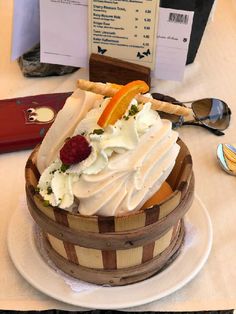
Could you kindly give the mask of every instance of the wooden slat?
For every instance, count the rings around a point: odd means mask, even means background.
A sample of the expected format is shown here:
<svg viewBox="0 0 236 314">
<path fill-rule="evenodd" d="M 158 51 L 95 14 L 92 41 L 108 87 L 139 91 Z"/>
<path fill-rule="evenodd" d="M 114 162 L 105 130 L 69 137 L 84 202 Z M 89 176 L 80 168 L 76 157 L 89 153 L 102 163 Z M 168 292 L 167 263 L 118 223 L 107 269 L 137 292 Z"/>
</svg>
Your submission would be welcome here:
<svg viewBox="0 0 236 314">
<path fill-rule="evenodd" d="M 115 224 L 114 217 L 103 217 L 99 216 L 98 219 L 98 228 L 100 233 L 105 233 L 114 232 L 115 230 Z"/>
<path fill-rule="evenodd" d="M 39 179 L 40 175 L 40 174 L 37 168 L 36 163 L 36 159 L 37 149 L 35 149 L 32 153 L 27 161 L 25 169 L 25 174 L 26 182 L 28 182 L 31 184 L 35 187 L 37 186 L 37 183 Z"/>
<path fill-rule="evenodd" d="M 67 215 L 68 223 L 69 227 L 74 230 L 77 231 L 85 231 L 98 233 L 99 232 L 98 223 L 98 218 L 96 217 L 92 217 L 89 219 L 87 219 L 91 217 L 87 217 L 86 216 L 86 220 L 85 217 L 80 215 L 75 215 L 69 214 Z"/>
<path fill-rule="evenodd" d="M 88 248 L 81 247 L 76 245 L 75 248 L 76 254 L 78 259 L 79 265 L 89 267 L 87 268 L 103 269 L 103 265 L 102 252 L 99 250 Z"/>
<path fill-rule="evenodd" d="M 67 220 L 67 215 L 66 211 L 61 210 L 57 208 L 54 208 L 54 213 L 55 219 L 58 224 L 62 226 L 69 227 L 68 218 Z"/>
<path fill-rule="evenodd" d="M 105 82 L 103 83 L 109 82 L 119 84 L 126 84 L 134 80 L 142 80 L 146 82 L 150 87 L 151 81 L 151 72 L 150 68 L 140 65 L 132 63 L 118 59 L 93 53 L 90 57 L 89 64 L 89 77 L 90 81 L 99 82 Z"/>
<path fill-rule="evenodd" d="M 116 252 L 117 251 L 102 251 L 102 253 L 103 265 L 104 269 L 111 270 L 117 269 Z"/>
<path fill-rule="evenodd" d="M 125 216 L 117 217 L 115 217 L 115 231 L 117 232 L 133 230 L 141 228 L 145 226 L 146 215 L 145 212 L 140 212 L 142 213 L 133 214 Z"/>
<path fill-rule="evenodd" d="M 66 251 L 64 246 L 63 241 L 59 240 L 51 235 L 49 234 L 47 234 L 47 238 L 49 242 L 50 243 L 52 248 L 60 255 L 64 257 L 66 259 L 68 259 Z"/>
<path fill-rule="evenodd" d="M 173 228 L 171 228 L 164 236 L 159 239 L 155 241 L 154 252 L 153 250 L 153 255 L 156 256 L 163 252 L 170 244 L 171 242 L 173 230 Z"/>
<path fill-rule="evenodd" d="M 158 221 L 160 217 L 160 206 L 158 205 L 156 205 L 151 208 L 146 209 L 145 211 L 146 215 L 145 226 L 152 224 Z"/>
<path fill-rule="evenodd" d="M 154 257 L 154 252 L 155 242 L 153 242 L 148 244 L 143 247 L 142 259 L 142 263 L 144 263 L 150 260 Z"/>
<path fill-rule="evenodd" d="M 178 188 L 178 186 L 182 181 L 186 181 L 192 171 L 192 159 L 189 151 L 187 147 L 184 142 L 179 139 L 178 139 L 177 143 L 179 144 L 181 149 L 180 150 L 176 160 L 175 165 L 166 181 L 171 185 L 171 186 L 174 191 Z M 188 171 L 184 172 L 184 170 L 187 165 L 191 165 L 188 169 Z"/>
<path fill-rule="evenodd" d="M 160 219 L 167 216 L 168 215 L 180 204 L 181 198 L 181 192 L 177 191 L 168 201 L 169 202 L 164 202 L 164 203 L 159 205 L 160 209 L 159 218 Z"/>
<path fill-rule="evenodd" d="M 54 210 L 52 206 L 44 206 L 42 202 L 42 200 L 39 196 L 39 195 L 35 194 L 37 195 L 34 195 L 33 199 L 34 199 L 36 205 L 41 212 L 50 219 L 54 221 L 56 221 L 55 215 L 54 214 Z"/>
<path fill-rule="evenodd" d="M 78 260 L 76 252 L 75 247 L 73 244 L 63 241 L 63 243 L 67 256 L 68 260 L 74 263 L 78 264 Z"/>
<path fill-rule="evenodd" d="M 116 251 L 117 261 L 117 269 L 120 269 L 134 266 L 139 265 L 142 263 L 142 253 L 143 249 L 142 247 L 138 247 L 136 248 L 125 250 L 118 250 Z"/>
</svg>

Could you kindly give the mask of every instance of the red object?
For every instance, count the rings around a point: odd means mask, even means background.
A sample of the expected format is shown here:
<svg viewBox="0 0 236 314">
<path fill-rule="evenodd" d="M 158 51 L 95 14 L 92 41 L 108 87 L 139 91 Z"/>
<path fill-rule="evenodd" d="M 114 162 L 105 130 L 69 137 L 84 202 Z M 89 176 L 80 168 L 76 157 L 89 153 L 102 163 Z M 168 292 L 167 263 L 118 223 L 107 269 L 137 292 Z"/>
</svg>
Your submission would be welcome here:
<svg viewBox="0 0 236 314">
<path fill-rule="evenodd" d="M 78 163 L 85 159 L 90 155 L 91 151 L 91 147 L 90 147 L 88 142 L 84 136 L 80 135 L 77 135 L 73 137 L 66 141 L 64 145 L 60 151 L 60 158 L 64 165 L 70 165 Z"/>
<path fill-rule="evenodd" d="M 62 108 L 67 98 L 73 93 L 68 92 L 66 93 L 45 94 L 11 99 L 0 100 L 0 153 L 4 153 L 14 151 L 33 148 L 39 143 L 40 143 L 54 120 L 58 111 Z"/>
</svg>

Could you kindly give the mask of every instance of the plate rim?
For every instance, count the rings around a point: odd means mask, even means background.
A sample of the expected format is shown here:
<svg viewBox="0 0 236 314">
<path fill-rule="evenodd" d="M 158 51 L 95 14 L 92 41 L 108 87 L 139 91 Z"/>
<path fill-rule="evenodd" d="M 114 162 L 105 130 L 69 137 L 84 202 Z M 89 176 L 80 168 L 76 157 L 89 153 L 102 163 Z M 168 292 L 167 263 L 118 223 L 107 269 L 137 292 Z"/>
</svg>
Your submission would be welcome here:
<svg viewBox="0 0 236 314">
<path fill-rule="evenodd" d="M 197 227 L 205 226 L 205 231 L 207 235 L 207 241 L 204 242 L 205 246 L 197 263 L 185 276 L 174 285 L 169 287 L 158 293 L 154 291 L 147 297 L 143 299 L 137 296 L 137 299 L 120 302 L 111 300 L 110 291 L 114 292 L 119 295 L 121 289 L 123 293 L 136 289 L 136 292 L 145 288 L 146 285 L 157 281 L 166 276 L 173 271 L 178 263 L 181 263 L 181 259 L 186 262 L 185 256 L 192 247 L 187 248 L 188 245 L 184 245 L 180 254 L 172 264 L 163 271 L 152 277 L 137 283 L 124 286 L 110 287 L 104 287 L 100 286 L 92 291 L 85 291 L 78 293 L 72 291 L 70 287 L 66 284 L 61 276 L 47 264 L 33 245 L 34 242 L 31 238 L 30 244 L 27 248 L 33 255 L 34 261 L 42 261 L 38 264 L 32 263 L 33 267 L 23 268 L 16 249 L 14 250 L 17 244 L 19 252 L 19 242 L 22 250 L 25 248 L 22 242 L 18 241 L 20 237 L 33 237 L 34 222 L 27 210 L 22 216 L 22 208 L 18 207 L 14 212 L 8 225 L 7 242 L 9 254 L 14 265 L 23 278 L 39 291 L 54 299 L 74 306 L 78 306 L 90 309 L 123 309 L 143 305 L 160 299 L 169 295 L 183 287 L 195 277 L 203 267 L 207 260 L 211 250 L 213 238 L 213 233 L 211 220 L 208 212 L 205 206 L 195 193 L 193 204 L 185 216 L 185 222 L 188 218 L 194 227 L 196 222 L 191 220 L 191 215 L 194 216 L 194 210 L 197 202 L 201 209 L 202 219 L 204 223 Z M 35 274 L 41 273 L 39 267 L 48 270 L 47 276 L 54 274 L 64 286 L 65 290 L 61 296 L 55 292 L 51 291 L 44 287 L 35 280 Z M 19 215 L 25 223 L 29 219 L 30 224 L 24 223 L 23 226 L 25 233 L 22 234 L 22 228 L 15 228 L 15 220 L 19 224 Z M 101 296 L 96 300 L 96 304 L 92 304 L 88 300 L 100 295 L 100 291 L 106 300 L 101 300 Z M 18 237 L 14 237 L 14 233 L 18 235 Z M 64 295 L 67 290 L 68 294 Z"/>
</svg>

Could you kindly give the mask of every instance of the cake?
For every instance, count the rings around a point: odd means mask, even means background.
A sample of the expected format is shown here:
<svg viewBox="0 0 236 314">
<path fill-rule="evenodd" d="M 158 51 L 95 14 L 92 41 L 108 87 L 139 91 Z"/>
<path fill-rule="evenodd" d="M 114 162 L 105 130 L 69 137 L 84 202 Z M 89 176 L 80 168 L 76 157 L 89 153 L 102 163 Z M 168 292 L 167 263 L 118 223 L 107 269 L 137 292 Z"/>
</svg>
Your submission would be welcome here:
<svg viewBox="0 0 236 314">
<path fill-rule="evenodd" d="M 151 108 L 151 103 L 140 104 L 134 97 L 137 93 L 147 93 L 146 85 L 138 80 L 123 87 L 118 87 L 113 98 L 78 89 L 69 97 L 40 146 L 36 147 L 28 159 L 26 166 L 26 191 L 28 207 L 33 218 L 43 231 L 44 244 L 49 256 L 58 268 L 78 279 L 98 284 L 115 286 L 129 284 L 143 280 L 162 270 L 170 264 L 181 250 L 184 238 L 184 215 L 191 206 L 193 198 L 194 184 L 191 156 L 186 146 L 172 129 L 170 121 L 160 119 L 159 114 Z"/>
</svg>

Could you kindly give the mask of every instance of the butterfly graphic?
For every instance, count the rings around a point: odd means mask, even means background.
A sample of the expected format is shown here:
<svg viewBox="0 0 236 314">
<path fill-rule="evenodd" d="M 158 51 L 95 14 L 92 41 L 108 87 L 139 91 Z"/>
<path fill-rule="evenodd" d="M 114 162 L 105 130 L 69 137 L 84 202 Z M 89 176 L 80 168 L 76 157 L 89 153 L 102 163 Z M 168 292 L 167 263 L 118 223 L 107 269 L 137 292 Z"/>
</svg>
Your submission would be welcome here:
<svg viewBox="0 0 236 314">
<path fill-rule="evenodd" d="M 139 52 L 138 51 L 137 56 L 140 60 L 141 59 L 145 56 Z"/>
<path fill-rule="evenodd" d="M 141 53 L 139 52 L 138 51 L 137 56 L 140 60 L 141 59 L 145 57 L 146 55 L 146 57 L 151 54 L 150 49 L 146 49 L 148 50 Z"/>
<path fill-rule="evenodd" d="M 99 53 L 103 55 L 107 50 L 108 49 L 104 49 L 99 46 L 97 46 L 98 50 L 98 54 Z"/>
<path fill-rule="evenodd" d="M 149 50 L 148 48 L 146 52 L 143 52 L 144 55 L 147 56 L 151 54 L 150 52 L 150 48 Z"/>
</svg>

